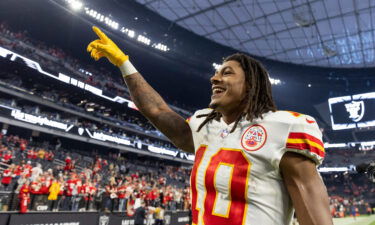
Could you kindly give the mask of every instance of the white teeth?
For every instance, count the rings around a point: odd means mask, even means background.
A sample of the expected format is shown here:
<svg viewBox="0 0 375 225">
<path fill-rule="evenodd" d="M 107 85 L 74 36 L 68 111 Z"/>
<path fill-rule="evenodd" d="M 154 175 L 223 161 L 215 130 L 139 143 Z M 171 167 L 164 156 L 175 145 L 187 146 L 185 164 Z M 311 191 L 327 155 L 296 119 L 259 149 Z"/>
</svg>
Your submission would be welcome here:
<svg viewBox="0 0 375 225">
<path fill-rule="evenodd" d="M 219 93 L 226 91 L 225 90 L 225 89 L 218 87 L 216 87 L 212 89 L 213 93 L 216 93 L 214 94 Z"/>
</svg>

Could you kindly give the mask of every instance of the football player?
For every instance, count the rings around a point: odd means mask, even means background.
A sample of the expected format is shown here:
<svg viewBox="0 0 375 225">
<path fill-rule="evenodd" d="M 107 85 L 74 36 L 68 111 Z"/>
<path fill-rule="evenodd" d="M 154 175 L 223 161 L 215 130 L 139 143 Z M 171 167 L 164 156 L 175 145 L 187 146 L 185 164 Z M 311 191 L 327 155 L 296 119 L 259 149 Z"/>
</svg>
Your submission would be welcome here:
<svg viewBox="0 0 375 225">
<path fill-rule="evenodd" d="M 95 60 L 105 57 L 120 69 L 135 104 L 143 115 L 147 118 L 180 149 L 195 154 L 195 162 L 192 169 L 191 182 L 193 225 L 199 225 L 266 225 L 291 224 L 295 208 L 300 225 L 332 225 L 326 188 L 317 170 L 317 166 L 322 163 L 325 153 L 322 141 L 322 135 L 314 119 L 309 116 L 287 111 L 277 111 L 272 97 L 271 86 L 267 72 L 259 62 L 244 54 L 235 54 L 226 58 L 221 66 L 211 78 L 212 88 L 212 97 L 208 109 L 198 110 L 191 118 L 186 121 L 169 107 L 161 97 L 144 79 L 129 60 L 129 56 L 124 54 L 99 28 L 93 27 L 94 32 L 98 35 L 99 39 L 92 41 L 87 48 Z"/>
</svg>

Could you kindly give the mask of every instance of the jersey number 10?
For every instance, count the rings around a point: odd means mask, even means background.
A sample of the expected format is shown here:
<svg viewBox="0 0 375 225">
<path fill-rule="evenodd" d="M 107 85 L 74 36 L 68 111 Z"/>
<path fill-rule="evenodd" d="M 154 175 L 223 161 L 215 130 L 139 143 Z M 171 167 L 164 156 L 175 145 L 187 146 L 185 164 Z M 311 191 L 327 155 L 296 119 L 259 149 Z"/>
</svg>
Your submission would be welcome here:
<svg viewBox="0 0 375 225">
<path fill-rule="evenodd" d="M 198 220 L 203 220 L 203 225 L 241 225 L 245 223 L 247 206 L 248 181 L 250 174 L 251 163 L 240 149 L 234 149 L 222 148 L 208 159 L 209 161 L 204 171 L 204 179 L 197 179 L 197 172 L 203 170 L 200 168 L 207 149 L 207 145 L 202 145 L 196 152 L 196 156 L 195 163 L 192 169 L 191 176 L 192 209 L 193 225 L 198 224 Z M 201 199 L 198 199 L 198 187 L 204 187 L 204 193 L 199 193 L 203 198 L 204 210 L 202 214 L 198 213 L 201 209 L 197 203 Z"/>
</svg>

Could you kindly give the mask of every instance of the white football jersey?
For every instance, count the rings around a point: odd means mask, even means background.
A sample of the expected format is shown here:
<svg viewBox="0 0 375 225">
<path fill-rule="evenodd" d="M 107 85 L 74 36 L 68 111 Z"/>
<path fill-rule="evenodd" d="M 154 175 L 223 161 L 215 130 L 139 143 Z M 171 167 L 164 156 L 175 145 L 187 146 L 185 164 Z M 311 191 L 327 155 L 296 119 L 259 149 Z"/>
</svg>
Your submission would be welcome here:
<svg viewBox="0 0 375 225">
<path fill-rule="evenodd" d="M 287 225 L 291 224 L 294 211 L 292 203 L 279 171 L 279 163 L 284 153 L 290 151 L 302 154 L 316 162 L 317 165 L 321 164 L 325 153 L 322 141 L 322 135 L 315 120 L 310 116 L 288 111 L 269 112 L 263 115 L 263 119 L 256 119 L 252 122 L 242 119 L 233 133 L 229 133 L 234 123 L 228 125 L 221 119 L 220 121 L 214 120 L 204 125 L 200 132 L 196 131 L 206 117 L 197 118 L 197 115 L 209 113 L 212 109 L 204 109 L 196 112 L 188 121 L 192 131 L 195 149 L 195 161 L 191 176 L 191 185 L 193 220 L 193 224 L 198 225 Z"/>
</svg>

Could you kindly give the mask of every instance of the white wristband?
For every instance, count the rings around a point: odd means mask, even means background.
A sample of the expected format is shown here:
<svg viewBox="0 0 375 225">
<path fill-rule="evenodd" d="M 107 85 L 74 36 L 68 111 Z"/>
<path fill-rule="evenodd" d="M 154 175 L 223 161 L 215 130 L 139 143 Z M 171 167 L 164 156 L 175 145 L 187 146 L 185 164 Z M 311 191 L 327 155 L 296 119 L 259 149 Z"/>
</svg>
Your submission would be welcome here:
<svg viewBox="0 0 375 225">
<path fill-rule="evenodd" d="M 139 72 L 136 69 L 129 60 L 127 60 L 120 66 L 119 67 L 119 68 L 121 72 L 123 77 L 127 77 L 126 76 Z"/>
</svg>

